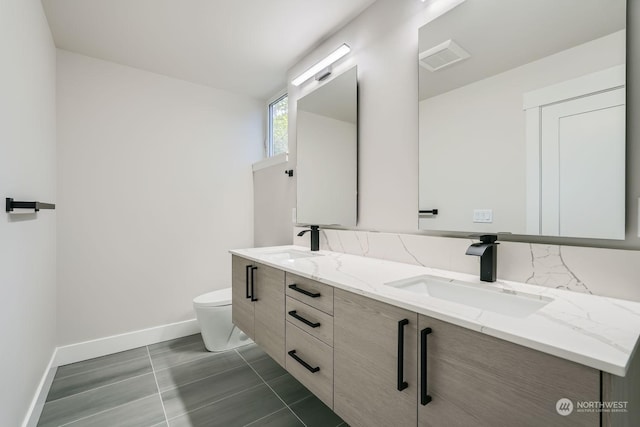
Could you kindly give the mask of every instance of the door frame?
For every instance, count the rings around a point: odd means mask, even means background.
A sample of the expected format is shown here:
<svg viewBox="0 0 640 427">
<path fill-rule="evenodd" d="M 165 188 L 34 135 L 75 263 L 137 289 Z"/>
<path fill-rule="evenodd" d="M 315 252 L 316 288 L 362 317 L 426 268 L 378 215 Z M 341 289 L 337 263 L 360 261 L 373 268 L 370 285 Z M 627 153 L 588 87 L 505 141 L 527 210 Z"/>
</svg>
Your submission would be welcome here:
<svg viewBox="0 0 640 427">
<path fill-rule="evenodd" d="M 624 88 L 626 84 L 626 63 L 532 91 L 523 94 L 523 109 L 525 113 L 526 132 L 525 136 L 526 172 L 526 234 L 540 235 L 541 229 L 541 200 L 542 196 L 541 155 L 541 142 L 542 110 L 545 106 L 595 94 L 601 92 Z"/>
</svg>

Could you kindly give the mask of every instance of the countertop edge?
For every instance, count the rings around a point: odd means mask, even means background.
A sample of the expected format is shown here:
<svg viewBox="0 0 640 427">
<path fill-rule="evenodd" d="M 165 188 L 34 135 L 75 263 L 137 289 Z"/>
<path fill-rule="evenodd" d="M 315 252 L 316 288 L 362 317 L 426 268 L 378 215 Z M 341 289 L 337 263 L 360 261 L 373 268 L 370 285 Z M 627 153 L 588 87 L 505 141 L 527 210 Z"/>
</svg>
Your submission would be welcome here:
<svg viewBox="0 0 640 427">
<path fill-rule="evenodd" d="M 324 283 L 333 287 L 367 297 L 372 299 L 427 316 L 519 345 L 614 375 L 622 377 L 626 376 L 632 360 L 638 349 L 640 339 L 636 341 L 634 347 L 625 363 L 620 365 L 611 363 L 583 354 L 544 343 L 518 335 L 498 330 L 469 321 L 465 319 L 416 305 L 374 292 L 369 291 L 307 273 L 280 263 L 267 260 L 257 254 L 252 254 L 246 249 L 229 250 L 229 253 L 287 272 Z M 271 250 L 279 249 L 284 250 L 308 250 L 307 248 L 291 245 L 280 246 L 267 248 Z M 333 254 L 350 255 L 328 251 L 319 251 L 318 255 L 328 255 Z M 382 260 L 381 261 L 403 264 L 396 261 Z"/>
</svg>

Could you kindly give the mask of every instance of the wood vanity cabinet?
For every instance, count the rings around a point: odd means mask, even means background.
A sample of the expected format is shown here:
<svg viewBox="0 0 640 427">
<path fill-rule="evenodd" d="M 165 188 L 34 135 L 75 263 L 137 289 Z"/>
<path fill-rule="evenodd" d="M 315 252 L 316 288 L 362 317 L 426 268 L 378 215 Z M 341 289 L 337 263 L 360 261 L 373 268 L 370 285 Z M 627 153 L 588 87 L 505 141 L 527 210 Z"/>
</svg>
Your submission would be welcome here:
<svg viewBox="0 0 640 427">
<path fill-rule="evenodd" d="M 334 293 L 334 411 L 350 425 L 366 427 L 374 426 L 415 427 L 417 423 L 416 403 L 417 399 L 417 343 L 418 317 L 416 313 L 335 288 Z M 403 352 L 402 359 L 397 358 Z"/>
<path fill-rule="evenodd" d="M 442 321 L 419 315 L 419 351 L 426 346 L 426 358 L 419 352 L 419 387 L 423 379 L 423 364 L 426 363 L 426 394 L 432 398 L 426 405 L 422 404 L 422 389 L 418 393 L 418 426 L 524 426 L 538 427 L 543 426 L 600 426 L 600 413 L 574 412 L 567 416 L 560 416 L 556 410 L 556 402 L 563 397 L 574 401 L 600 401 L 600 371 Z M 420 332 L 428 328 L 432 332 L 423 336 Z"/>
<path fill-rule="evenodd" d="M 250 274 L 249 269 L 253 266 L 253 262 L 234 255 L 232 257 L 232 322 L 241 330 L 252 339 L 255 339 L 254 326 L 254 305 L 250 298 Z"/>
<path fill-rule="evenodd" d="M 350 425 L 362 427 L 376 425 L 445 427 L 490 426 L 600 426 L 599 413 L 573 413 L 567 417 L 557 414 L 556 404 L 559 399 L 568 398 L 575 401 L 600 401 L 600 371 L 464 328 L 434 319 L 335 288 L 334 296 L 334 411 Z M 401 344 L 404 351 L 401 374 L 398 363 Z M 422 361 L 426 364 L 426 383 L 422 377 Z M 407 382 L 407 387 L 399 391 L 399 380 Z M 426 357 L 422 357 L 423 344 Z"/>
<path fill-rule="evenodd" d="M 285 275 L 283 271 L 233 255 L 232 260 L 232 319 L 233 323 L 255 341 L 258 345 L 276 361 L 283 366 L 285 365 Z"/>
<path fill-rule="evenodd" d="M 435 427 L 563 426 L 598 427 L 632 427 L 640 412 L 640 357 L 635 358 L 627 376 L 623 378 L 404 309 L 233 255 L 233 321 L 273 358 L 352 426 Z M 577 410 L 577 402 L 595 402 L 628 401 L 629 413 L 602 413 Z M 557 413 L 556 404 L 562 398 L 570 399 L 574 405 L 574 411 L 566 417 Z"/>
<path fill-rule="evenodd" d="M 333 287 L 318 282 L 314 280 L 288 273 L 286 273 L 286 311 L 287 315 L 286 328 L 286 350 L 287 354 L 286 369 L 299 381 L 330 408 L 334 407 L 334 382 L 333 314 L 334 292 Z"/>
</svg>

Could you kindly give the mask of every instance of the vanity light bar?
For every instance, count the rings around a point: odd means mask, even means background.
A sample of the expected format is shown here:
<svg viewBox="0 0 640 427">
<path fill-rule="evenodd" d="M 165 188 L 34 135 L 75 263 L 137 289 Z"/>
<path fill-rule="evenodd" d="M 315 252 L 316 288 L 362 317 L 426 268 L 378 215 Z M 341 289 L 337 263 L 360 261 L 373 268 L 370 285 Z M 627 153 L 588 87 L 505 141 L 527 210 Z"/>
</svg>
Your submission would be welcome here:
<svg viewBox="0 0 640 427">
<path fill-rule="evenodd" d="M 342 44 L 340 47 L 331 53 L 326 57 L 308 69 L 296 78 L 291 81 L 294 86 L 298 86 L 317 74 L 319 72 L 333 64 L 335 62 L 349 53 L 351 49 L 347 44 Z"/>
</svg>

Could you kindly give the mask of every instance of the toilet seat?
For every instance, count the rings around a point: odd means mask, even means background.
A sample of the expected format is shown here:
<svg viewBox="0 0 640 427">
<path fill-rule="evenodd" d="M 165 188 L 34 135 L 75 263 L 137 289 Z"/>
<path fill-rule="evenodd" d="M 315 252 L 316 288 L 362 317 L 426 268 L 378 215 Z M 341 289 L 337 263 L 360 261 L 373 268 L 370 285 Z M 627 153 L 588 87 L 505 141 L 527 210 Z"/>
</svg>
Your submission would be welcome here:
<svg viewBox="0 0 640 427">
<path fill-rule="evenodd" d="M 193 300 L 194 307 L 217 307 L 231 305 L 232 299 L 232 292 L 231 288 L 225 288 L 201 295 L 197 297 Z"/>
</svg>

